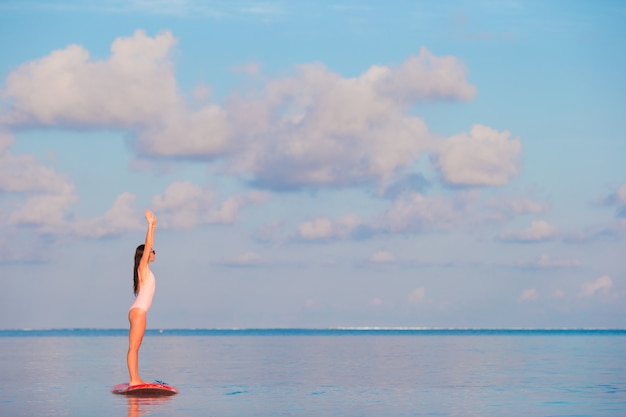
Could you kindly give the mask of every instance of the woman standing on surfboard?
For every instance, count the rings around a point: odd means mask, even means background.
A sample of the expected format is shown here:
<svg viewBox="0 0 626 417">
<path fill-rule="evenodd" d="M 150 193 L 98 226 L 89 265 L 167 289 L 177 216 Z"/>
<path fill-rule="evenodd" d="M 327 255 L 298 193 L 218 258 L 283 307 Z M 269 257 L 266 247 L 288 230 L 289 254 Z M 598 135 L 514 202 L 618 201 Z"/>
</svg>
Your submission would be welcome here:
<svg viewBox="0 0 626 417">
<path fill-rule="evenodd" d="M 153 295 L 155 290 L 155 279 L 153 274 L 150 269 L 149 264 L 155 260 L 155 252 L 153 248 L 154 234 L 157 220 L 155 215 L 148 209 L 145 214 L 148 225 L 146 236 L 144 244 L 138 246 L 135 253 L 134 268 L 134 292 L 136 296 L 135 302 L 131 306 L 129 310 L 128 316 L 130 324 L 129 337 L 129 346 L 127 356 L 127 362 L 130 378 L 129 385 L 132 386 L 146 383 L 139 377 L 138 364 L 138 353 L 144 334 L 146 327 L 146 316 L 152 302 Z"/>
</svg>

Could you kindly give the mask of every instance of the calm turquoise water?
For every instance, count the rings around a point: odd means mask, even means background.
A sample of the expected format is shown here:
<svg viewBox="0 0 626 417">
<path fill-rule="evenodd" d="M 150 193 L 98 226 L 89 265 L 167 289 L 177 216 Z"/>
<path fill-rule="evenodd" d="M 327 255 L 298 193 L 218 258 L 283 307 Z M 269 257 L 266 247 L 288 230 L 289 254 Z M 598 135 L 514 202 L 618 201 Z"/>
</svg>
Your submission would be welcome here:
<svg viewBox="0 0 626 417">
<path fill-rule="evenodd" d="M 0 416 L 352 416 L 626 416 L 626 330 L 325 330 L 152 330 L 147 333 L 140 355 L 141 374 L 144 379 L 162 379 L 179 388 L 179 395 L 161 400 L 133 399 L 109 394 L 110 386 L 127 380 L 125 357 L 127 345 L 126 330 L 0 331 Z"/>
</svg>

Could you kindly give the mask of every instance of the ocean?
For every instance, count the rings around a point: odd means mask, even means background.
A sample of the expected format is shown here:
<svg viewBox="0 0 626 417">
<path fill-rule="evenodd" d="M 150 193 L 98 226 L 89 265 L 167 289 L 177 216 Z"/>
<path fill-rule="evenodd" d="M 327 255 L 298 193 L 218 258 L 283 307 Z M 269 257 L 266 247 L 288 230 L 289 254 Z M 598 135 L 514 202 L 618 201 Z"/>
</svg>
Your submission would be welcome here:
<svg viewBox="0 0 626 417">
<path fill-rule="evenodd" d="M 626 330 L 446 329 L 258 329 L 198 330 L 154 329 L 147 331 L 140 353 L 140 373 L 144 380 L 163 380 L 181 390 L 178 395 L 160 399 L 132 398 L 111 394 L 110 387 L 128 380 L 126 365 L 127 329 L 63 329 L 59 330 L 0 330 L 0 416 L 212 416 L 216 417 L 245 416 L 499 416 L 626 416 Z"/>
</svg>

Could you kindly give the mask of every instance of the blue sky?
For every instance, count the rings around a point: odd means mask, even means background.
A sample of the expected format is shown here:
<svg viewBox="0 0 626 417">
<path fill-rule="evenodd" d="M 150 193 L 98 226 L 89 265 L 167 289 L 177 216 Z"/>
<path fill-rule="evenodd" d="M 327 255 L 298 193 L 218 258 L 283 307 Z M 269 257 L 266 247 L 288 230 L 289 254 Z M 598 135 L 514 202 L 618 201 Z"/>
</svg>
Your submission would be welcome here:
<svg viewBox="0 0 626 417">
<path fill-rule="evenodd" d="M 7 1 L 0 3 L 0 324 L 0 328 L 124 327 L 132 296 L 132 257 L 145 235 L 144 209 L 152 208 L 158 218 L 154 271 L 158 285 L 148 325 L 157 328 L 306 327 L 624 327 L 626 310 L 626 140 L 622 118 L 626 104 L 626 5 L 620 1 L 512 1 L 388 2 L 184 1 Z"/>
</svg>

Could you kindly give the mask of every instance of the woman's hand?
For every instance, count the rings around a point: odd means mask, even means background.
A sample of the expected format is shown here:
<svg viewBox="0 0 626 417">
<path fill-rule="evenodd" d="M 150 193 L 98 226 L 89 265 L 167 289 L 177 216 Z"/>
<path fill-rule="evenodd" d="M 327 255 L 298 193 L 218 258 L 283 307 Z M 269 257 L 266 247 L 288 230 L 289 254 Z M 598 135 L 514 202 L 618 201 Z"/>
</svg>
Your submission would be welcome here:
<svg viewBox="0 0 626 417">
<path fill-rule="evenodd" d="M 145 216 L 147 221 L 150 226 L 156 226 L 157 220 L 156 216 L 154 214 L 151 210 L 147 209 L 146 210 Z"/>
</svg>

